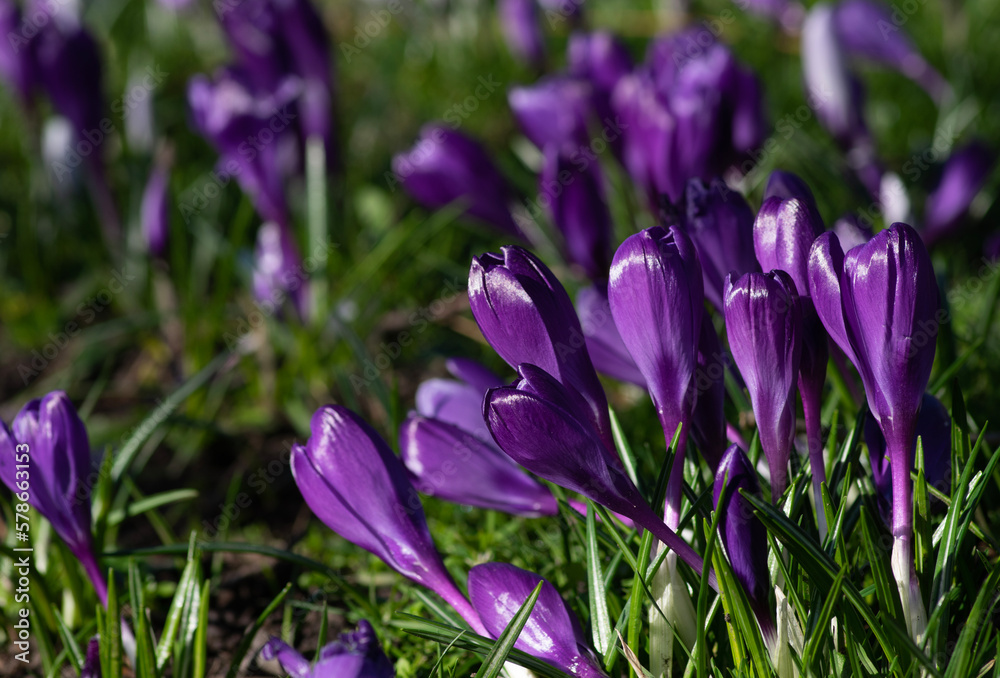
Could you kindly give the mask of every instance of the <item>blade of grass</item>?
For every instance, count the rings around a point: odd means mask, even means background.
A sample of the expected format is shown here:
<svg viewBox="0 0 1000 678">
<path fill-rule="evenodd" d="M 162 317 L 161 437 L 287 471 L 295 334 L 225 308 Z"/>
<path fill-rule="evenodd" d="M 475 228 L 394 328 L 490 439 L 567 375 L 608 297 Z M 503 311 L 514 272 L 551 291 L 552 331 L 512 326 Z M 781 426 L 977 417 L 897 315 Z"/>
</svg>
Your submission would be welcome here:
<svg viewBox="0 0 1000 678">
<path fill-rule="evenodd" d="M 250 648 L 256 634 L 270 615 L 278 608 L 293 586 L 290 581 L 277 595 L 251 625 L 244 634 L 233 654 L 230 667 L 226 678 L 236 678 L 238 672 L 243 659 Z"/>
<path fill-rule="evenodd" d="M 476 674 L 477 678 L 497 678 L 503 670 L 507 657 L 519 637 L 522 630 L 527 622 L 540 594 L 544 581 L 540 581 L 533 591 L 521 606 L 498 639 Z"/>
</svg>

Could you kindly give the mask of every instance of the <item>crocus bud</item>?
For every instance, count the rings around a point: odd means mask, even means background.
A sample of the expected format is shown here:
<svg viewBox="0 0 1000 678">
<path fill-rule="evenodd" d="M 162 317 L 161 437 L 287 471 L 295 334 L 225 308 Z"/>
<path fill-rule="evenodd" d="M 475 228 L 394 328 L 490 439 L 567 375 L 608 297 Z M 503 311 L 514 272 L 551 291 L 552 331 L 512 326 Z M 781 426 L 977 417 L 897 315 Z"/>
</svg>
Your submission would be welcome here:
<svg viewBox="0 0 1000 678">
<path fill-rule="evenodd" d="M 770 586 L 767 558 L 768 549 L 766 529 L 754 512 L 752 504 L 741 494 L 741 490 L 759 498 L 761 492 L 756 472 L 743 450 L 735 443 L 727 449 L 716 472 L 713 493 L 713 502 L 719 517 L 719 535 L 734 574 L 746 592 L 765 638 L 769 644 L 773 641 L 775 633 L 773 617 L 769 604 L 768 593 Z"/>
<path fill-rule="evenodd" d="M 723 352 L 722 347 L 709 314 L 703 312 L 697 352 L 696 367 L 690 388 L 696 392 L 688 396 L 688 400 L 695 404 L 691 419 L 691 438 L 714 474 L 726 448 L 726 422 L 724 412 L 725 390 L 725 374 L 728 358 Z"/>
<path fill-rule="evenodd" d="M 815 198 L 807 183 L 795 174 L 775 169 L 771 174 L 766 185 L 763 197 L 765 201 L 769 198 L 776 197 L 783 200 L 796 199 L 800 201 L 809 212 L 810 219 L 816 226 L 820 232 L 824 229 L 824 223 L 819 211 Z"/>
<path fill-rule="evenodd" d="M 558 504 L 549 490 L 526 474 L 491 441 L 487 443 L 456 426 L 443 421 L 411 414 L 404 422 L 400 431 L 400 446 L 401 456 L 414 484 L 421 493 L 455 503 L 532 517 L 558 514 Z"/>
<path fill-rule="evenodd" d="M 413 198 L 429 209 L 439 209 L 461 199 L 467 214 L 509 235 L 521 238 L 522 234 L 511 216 L 508 205 L 513 200 L 514 192 L 481 145 L 470 137 L 441 125 L 426 125 L 421 131 L 421 138 L 410 151 L 395 156 L 392 163 L 394 177 Z"/>
<path fill-rule="evenodd" d="M 630 519 L 636 524 L 650 531 L 697 571 L 701 568 L 702 558 L 658 517 L 646 503 L 635 486 L 621 468 L 609 458 L 607 449 L 588 420 L 588 414 L 580 396 L 537 367 L 523 363 L 517 369 L 522 378 L 512 386 L 493 389 L 488 392 L 484 406 L 487 425 L 500 448 L 515 461 L 536 475 L 580 494 Z"/>
<path fill-rule="evenodd" d="M 40 400 L 32 400 L 23 407 L 13 422 L 13 432 L 0 421 L 0 479 L 16 496 L 27 492 L 27 502 L 44 517 L 82 565 L 102 602 L 107 602 L 107 590 L 103 573 L 95 558 L 91 533 L 91 484 L 87 479 L 92 467 L 90 448 L 86 429 L 64 391 L 53 391 Z"/>
<path fill-rule="evenodd" d="M 545 56 L 544 38 L 539 10 L 536 0 L 499 0 L 497 4 L 498 15 L 501 31 L 510 51 L 517 59 L 538 67 L 544 62 Z"/>
<path fill-rule="evenodd" d="M 793 447 L 795 430 L 795 392 L 801 357 L 801 310 L 794 282 L 784 271 L 774 270 L 766 274 L 750 273 L 737 279 L 731 274 L 727 279 L 725 293 L 725 314 L 727 334 L 734 359 L 748 388 L 762 447 L 767 458 L 771 477 L 772 501 L 777 502 L 787 485 L 787 465 Z"/>
<path fill-rule="evenodd" d="M 143 193 L 140 210 L 141 229 L 148 249 L 152 256 L 158 258 L 164 257 L 169 237 L 169 206 L 168 193 L 170 172 L 168 164 L 157 162 L 154 167 Z"/>
<path fill-rule="evenodd" d="M 312 435 L 305 446 L 295 444 L 291 453 L 291 466 L 294 478 L 307 504 L 320 520 L 345 539 L 373 553 L 398 573 L 434 591 L 453 607 L 478 633 L 483 634 L 484 630 L 475 612 L 459 591 L 444 566 L 428 529 L 419 496 L 408 479 L 405 467 L 378 434 L 349 409 L 336 405 L 327 405 L 316 411 L 311 420 Z"/>
<path fill-rule="evenodd" d="M 681 423 L 681 437 L 667 490 L 667 525 L 672 528 L 677 528 L 682 491 L 684 450 L 693 404 L 688 399 L 691 380 L 694 373 L 704 300 L 702 273 L 695 248 L 688 237 L 677 227 L 665 228 L 657 226 L 631 236 L 622 243 L 614 257 L 609 286 L 609 299 L 615 323 L 647 385 L 668 444 Z"/>
<path fill-rule="evenodd" d="M 893 502 L 892 529 L 894 540 L 892 567 L 900 593 L 908 628 L 914 639 L 920 639 L 927 624 L 912 555 L 912 495 L 910 473 L 917 416 L 933 363 L 939 322 L 938 289 L 929 256 L 917 233 L 908 225 L 897 223 L 844 255 L 834 234 L 824 234 L 814 243 L 810 258 L 810 287 L 817 311 L 828 332 L 859 370 L 868 400 L 868 404 L 886 440 L 892 473 Z"/>
<path fill-rule="evenodd" d="M 592 101 L 593 91 L 589 83 L 583 80 L 562 75 L 546 77 L 531 85 L 512 87 L 508 95 L 508 102 L 516 120 L 527 138 L 541 150 L 551 146 L 568 155 L 589 144 L 588 126 L 594 114 Z"/>
<path fill-rule="evenodd" d="M 479 564 L 470 570 L 468 580 L 470 598 L 492 638 L 499 638 L 520 608 L 541 581 L 542 587 L 526 623 L 514 645 L 518 649 L 541 659 L 562 671 L 574 676 L 597 678 L 606 676 L 596 656 L 583 639 L 579 622 L 551 583 L 536 574 L 505 563 Z"/>
<path fill-rule="evenodd" d="M 626 48 L 612 33 L 604 31 L 596 31 L 591 33 L 574 33 L 570 38 L 567 50 L 567 69 L 571 75 L 588 80 L 595 88 L 609 96 L 620 79 L 632 70 L 632 61 Z"/>
<path fill-rule="evenodd" d="M 587 161 L 583 166 L 576 160 L 559 152 L 554 144 L 546 148 L 544 165 L 539 181 L 539 200 L 545 206 L 555 225 L 563 235 L 563 247 L 568 261 L 578 265 L 591 280 L 602 282 L 607 280 L 611 256 L 612 225 L 610 212 L 605 199 L 604 178 L 598 163 Z"/>
<path fill-rule="evenodd" d="M 898 10 L 875 0 L 843 0 L 835 6 L 834 15 L 837 36 L 846 51 L 852 55 L 882 63 L 899 71 L 923 87 L 935 100 L 940 101 L 949 88 L 946 81 L 923 57 L 902 28 L 895 15 Z"/>
<path fill-rule="evenodd" d="M 953 232 L 960 223 L 973 200 L 991 174 L 996 161 L 996 155 L 980 142 L 972 142 L 953 153 L 944 164 L 940 178 L 934 189 L 927 197 L 924 212 L 924 227 L 921 234 L 925 242 L 930 244 Z"/>
<path fill-rule="evenodd" d="M 679 206 L 678 222 L 696 247 L 703 272 L 705 297 L 719 310 L 723 311 L 723 294 L 725 278 L 731 272 L 741 275 L 745 273 L 759 272 L 760 268 L 754 253 L 753 214 L 745 199 L 738 193 L 728 188 L 721 180 L 716 179 L 707 185 L 698 179 L 689 182 Z"/>
<path fill-rule="evenodd" d="M 188 86 L 188 102 L 195 127 L 220 153 L 219 166 L 228 176 L 235 175 L 243 191 L 249 198 L 262 218 L 282 224 L 290 225 L 290 215 L 284 191 L 284 182 L 293 172 L 298 162 L 296 157 L 298 141 L 291 127 L 283 127 L 276 134 L 273 128 L 284 119 L 284 111 L 301 93 L 301 84 L 297 79 L 287 78 L 267 94 L 254 91 L 245 73 L 230 69 L 221 71 L 211 80 L 200 74 L 192 78 Z M 248 144 L 254 153 L 247 153 Z M 261 143 L 264 139 L 270 139 L 270 143 Z"/>
<path fill-rule="evenodd" d="M 576 306 L 589 353 L 595 367 L 601 374 L 645 388 L 645 380 L 628 351 L 614 322 L 610 307 L 606 286 L 596 284 L 582 289 L 577 295 Z"/>
<path fill-rule="evenodd" d="M 286 296 L 290 297 L 300 318 L 309 318 L 309 302 L 308 287 L 301 258 L 292 236 L 288 229 L 276 223 L 269 222 L 262 225 L 259 230 L 255 252 L 253 279 L 253 293 L 259 303 L 273 310 L 279 310 Z"/>
<path fill-rule="evenodd" d="M 390 678 L 395 676 L 394 668 L 379 644 L 373 628 L 367 620 L 361 619 L 356 631 L 342 633 L 339 638 L 321 648 L 315 663 L 311 666 L 303 656 L 279 638 L 271 638 L 261 650 L 260 655 L 263 660 L 276 659 L 292 678 Z"/>
<path fill-rule="evenodd" d="M 607 400 L 588 353 L 580 322 L 565 290 L 549 269 L 533 254 L 517 246 L 504 246 L 499 255 L 490 253 L 474 258 L 470 269 L 469 294 L 472 312 L 486 340 L 507 363 L 515 368 L 522 363 L 534 364 L 580 394 L 588 404 L 589 418 L 605 442 L 609 455 L 616 458 L 610 432 Z"/>
<path fill-rule="evenodd" d="M 940 401 L 929 393 L 925 393 L 922 399 L 916 430 L 922 444 L 924 456 L 924 476 L 929 485 L 946 492 L 950 491 L 951 451 L 951 417 Z M 867 446 L 879 510 L 886 524 L 891 524 L 892 486 L 891 477 L 891 465 L 885 440 L 874 418 L 870 416 L 866 419 L 864 433 Z M 911 465 L 915 463 L 916 438 L 910 460 Z M 931 499 L 936 507 L 942 504 L 936 498 Z"/>
</svg>

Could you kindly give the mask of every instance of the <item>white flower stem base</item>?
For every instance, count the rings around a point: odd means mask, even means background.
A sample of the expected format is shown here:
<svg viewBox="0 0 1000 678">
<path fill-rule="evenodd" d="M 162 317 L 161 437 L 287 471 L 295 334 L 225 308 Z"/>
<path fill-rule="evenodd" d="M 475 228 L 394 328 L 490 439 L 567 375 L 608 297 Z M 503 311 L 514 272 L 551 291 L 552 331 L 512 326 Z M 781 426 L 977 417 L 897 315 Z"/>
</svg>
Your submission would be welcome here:
<svg viewBox="0 0 1000 678">
<path fill-rule="evenodd" d="M 687 587 L 677 571 L 677 554 L 670 551 L 654 576 L 651 589 L 657 604 L 649 608 L 650 639 L 649 643 L 650 663 L 650 671 L 655 678 L 668 678 L 673 675 L 673 647 L 675 631 L 688 649 L 693 648 L 697 635 L 695 610 Z M 661 544 L 657 548 L 666 548 Z"/>
<path fill-rule="evenodd" d="M 917 580 L 914 573 L 912 547 L 908 538 L 896 536 L 894 542 L 891 557 L 891 567 L 898 589 L 908 633 L 917 645 L 921 645 L 926 629 L 926 614 Z"/>
</svg>

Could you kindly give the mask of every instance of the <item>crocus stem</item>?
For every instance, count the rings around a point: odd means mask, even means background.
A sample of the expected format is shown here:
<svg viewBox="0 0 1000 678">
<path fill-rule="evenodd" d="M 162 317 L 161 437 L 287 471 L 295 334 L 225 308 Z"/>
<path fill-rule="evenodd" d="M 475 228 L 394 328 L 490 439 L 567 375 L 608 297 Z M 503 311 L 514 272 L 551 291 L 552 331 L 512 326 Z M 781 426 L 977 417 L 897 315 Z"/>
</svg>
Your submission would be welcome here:
<svg viewBox="0 0 1000 678">
<path fill-rule="evenodd" d="M 912 482 L 910 476 L 908 445 L 889 442 L 889 446 L 893 493 L 892 530 L 894 539 L 891 561 L 892 572 L 897 584 L 907 629 L 914 641 L 919 645 L 926 629 L 926 614 L 916 575 L 913 550 Z"/>
<path fill-rule="evenodd" d="M 821 542 L 825 540 L 827 532 L 826 516 L 823 506 L 821 486 L 826 481 L 825 466 L 821 433 L 820 406 L 818 394 L 810 392 L 809 388 L 804 388 L 800 378 L 799 390 L 800 390 L 806 429 L 808 449 L 812 474 L 812 479 L 818 528 Z"/>
<path fill-rule="evenodd" d="M 679 525 L 681 504 L 683 497 L 683 474 L 688 424 L 685 420 L 682 424 L 666 489 L 664 521 L 671 530 L 676 530 Z M 667 439 L 668 447 L 671 441 Z"/>
<path fill-rule="evenodd" d="M 698 553 L 660 519 L 648 506 L 642 505 L 635 508 L 631 517 L 636 524 L 648 530 L 665 545 L 677 553 L 678 557 L 699 573 L 703 570 L 703 559 Z M 714 571 L 709 569 L 709 584 L 714 590 L 719 591 Z"/>
<path fill-rule="evenodd" d="M 87 549 L 75 554 L 83 567 L 97 594 L 103 605 L 107 606 L 108 595 L 107 584 L 104 575 L 91 551 Z"/>
<path fill-rule="evenodd" d="M 732 443 L 739 445 L 741 449 L 746 451 L 749 450 L 749 445 L 744 437 L 735 426 L 728 422 L 726 424 L 726 431 L 727 439 Z"/>
</svg>

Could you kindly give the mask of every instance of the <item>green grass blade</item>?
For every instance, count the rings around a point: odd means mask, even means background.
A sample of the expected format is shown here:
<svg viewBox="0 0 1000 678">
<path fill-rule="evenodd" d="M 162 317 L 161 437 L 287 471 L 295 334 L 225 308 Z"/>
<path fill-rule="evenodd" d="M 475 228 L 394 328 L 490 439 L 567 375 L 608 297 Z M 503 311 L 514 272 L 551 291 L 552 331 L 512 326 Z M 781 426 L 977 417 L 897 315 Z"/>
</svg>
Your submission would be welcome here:
<svg viewBox="0 0 1000 678">
<path fill-rule="evenodd" d="M 522 630 L 528 620 L 542 589 L 545 581 L 540 581 L 533 591 L 519 609 L 498 639 L 476 674 L 477 678 L 497 678 L 503 670 L 504 664 L 511 650 L 519 637 Z"/>
<path fill-rule="evenodd" d="M 588 593 L 593 640 L 595 648 L 602 657 L 607 654 L 613 641 L 611 622 L 607 600 L 607 593 L 601 565 L 599 548 L 596 533 L 596 512 L 593 503 L 588 500 L 588 508 L 586 520 L 587 536 L 587 568 L 589 589 Z"/>
<path fill-rule="evenodd" d="M 245 633 L 233 654 L 230 667 L 227 673 L 227 678 L 236 678 L 241 663 L 246 654 L 249 650 L 257 631 L 261 628 L 266 620 L 280 605 L 291 589 L 293 584 L 290 581 L 269 604 Z"/>
</svg>

